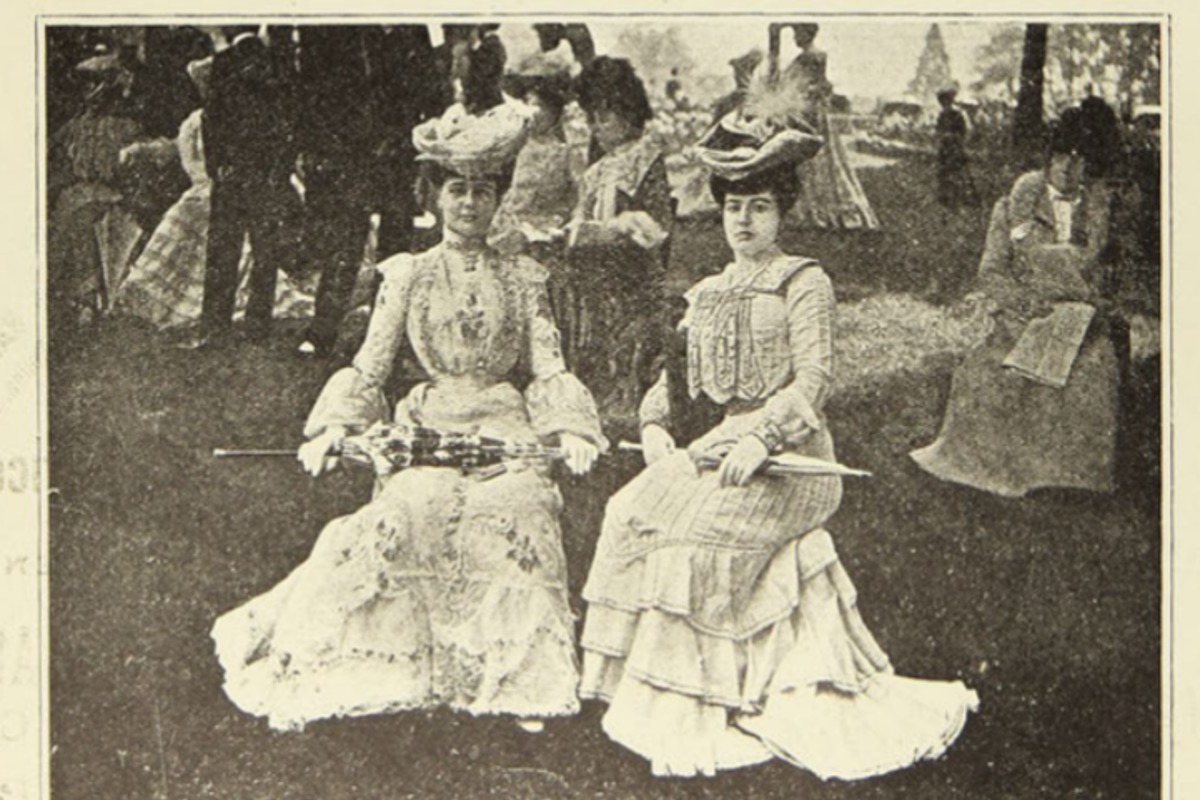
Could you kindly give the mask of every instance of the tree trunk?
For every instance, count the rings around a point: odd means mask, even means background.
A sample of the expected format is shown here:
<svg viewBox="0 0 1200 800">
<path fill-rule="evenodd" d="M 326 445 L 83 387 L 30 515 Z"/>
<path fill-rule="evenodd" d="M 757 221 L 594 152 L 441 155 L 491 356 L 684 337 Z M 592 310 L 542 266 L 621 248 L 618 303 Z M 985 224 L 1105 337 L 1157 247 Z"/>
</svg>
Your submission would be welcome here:
<svg viewBox="0 0 1200 800">
<path fill-rule="evenodd" d="M 1047 52 L 1048 24 L 1026 24 L 1018 97 L 1013 122 L 1013 139 L 1014 153 L 1023 167 L 1037 160 L 1040 153 L 1043 133 L 1043 107 L 1044 71 Z"/>
</svg>

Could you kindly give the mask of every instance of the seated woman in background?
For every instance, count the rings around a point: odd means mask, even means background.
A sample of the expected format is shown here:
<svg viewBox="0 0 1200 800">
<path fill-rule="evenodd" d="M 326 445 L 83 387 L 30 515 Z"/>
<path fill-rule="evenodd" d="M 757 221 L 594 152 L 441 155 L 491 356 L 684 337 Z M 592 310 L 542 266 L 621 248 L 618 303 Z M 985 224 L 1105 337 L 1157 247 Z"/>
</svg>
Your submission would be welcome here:
<svg viewBox="0 0 1200 800">
<path fill-rule="evenodd" d="M 502 252 L 524 252 L 548 269 L 551 305 L 560 330 L 566 364 L 572 364 L 570 319 L 574 319 L 574 294 L 566 274 L 565 253 L 565 226 L 576 205 L 578 196 L 577 175 L 573 172 L 571 154 L 563 126 L 563 114 L 571 86 L 569 65 L 553 54 L 539 52 L 526 59 L 504 78 L 504 90 L 530 107 L 532 116 L 530 135 L 516 159 L 511 188 L 506 192 L 493 221 L 488 242 Z"/>
<path fill-rule="evenodd" d="M 663 289 L 666 267 L 665 247 L 673 217 L 665 160 L 658 147 L 642 133 L 653 114 L 644 86 L 628 61 L 601 56 L 589 63 L 576 79 L 577 101 L 587 116 L 592 137 L 604 154 L 584 173 L 579 202 L 570 224 L 569 253 L 571 280 L 581 297 L 579 319 L 570 344 L 577 374 L 591 388 L 606 388 L 600 404 L 618 416 L 633 412 L 639 395 L 653 380 L 652 367 L 662 335 Z"/>
<path fill-rule="evenodd" d="M 722 121 L 701 140 L 701 157 L 714 173 L 710 188 L 723 210 L 724 232 L 735 259 L 719 274 L 702 280 L 687 293 L 686 371 L 666 371 L 641 402 L 642 445 L 648 467 L 610 499 L 587 584 L 582 695 L 609 703 L 602 725 L 610 738 L 648 759 L 655 775 L 707 775 L 780 757 L 825 777 L 852 779 L 875 775 L 940 755 L 958 735 L 977 699 L 963 684 L 898 678 L 858 614 L 855 591 L 822 524 L 837 510 L 843 491 L 823 410 L 831 382 L 833 294 L 829 279 L 816 261 L 782 252 L 777 242 L 780 225 L 798 193 L 796 165 L 818 152 L 820 137 L 769 119 L 748 120 L 735 114 Z M 683 450 L 675 449 L 682 407 L 697 401 L 714 406 L 724 417 Z M 829 462 L 824 475 L 763 475 L 768 456 L 795 453 Z"/>
<path fill-rule="evenodd" d="M 447 706 L 470 714 L 513 714 L 528 731 L 540 730 L 543 718 L 577 713 L 578 672 L 559 521 L 561 498 L 544 465 L 518 464 L 486 481 L 449 466 L 413 466 L 386 477 L 372 500 L 354 513 L 328 523 L 308 559 L 273 589 L 218 618 L 212 632 L 229 697 L 245 712 L 266 717 L 273 728 L 296 729 L 315 719 Z M 585 387 L 564 368 L 546 297 L 546 270 L 524 256 L 503 256 L 487 246 L 486 236 L 529 122 L 516 104 L 505 104 L 479 117 L 460 114 L 422 124 L 413 133 L 435 196 L 444 239 L 424 253 L 396 255 L 379 266 L 383 279 L 364 342 L 352 365 L 331 376 L 308 418 L 300 458 L 316 476 L 346 436 L 381 421 L 492 436 L 522 445 L 551 442 L 562 448 L 567 466 L 576 474 L 586 473 L 605 444 L 594 403 Z M 431 378 L 415 387 L 392 411 L 381 393 L 398 355 L 407 343 Z"/>
<path fill-rule="evenodd" d="M 978 272 L 979 291 L 993 305 L 994 326 L 989 338 L 969 353 L 954 375 L 941 432 L 934 443 L 911 454 L 916 463 L 936 477 L 1006 496 L 1020 496 L 1041 487 L 1068 487 L 1107 492 L 1114 488 L 1119 362 L 1111 333 L 1121 328 L 1119 320 L 1107 313 L 1105 297 L 1111 278 L 1108 257 L 1110 195 L 1103 181 L 1084 182 L 1085 153 L 1099 134 L 1077 108 L 1065 111 L 1050 138 L 1045 168 L 1022 175 L 994 207 Z"/>
</svg>

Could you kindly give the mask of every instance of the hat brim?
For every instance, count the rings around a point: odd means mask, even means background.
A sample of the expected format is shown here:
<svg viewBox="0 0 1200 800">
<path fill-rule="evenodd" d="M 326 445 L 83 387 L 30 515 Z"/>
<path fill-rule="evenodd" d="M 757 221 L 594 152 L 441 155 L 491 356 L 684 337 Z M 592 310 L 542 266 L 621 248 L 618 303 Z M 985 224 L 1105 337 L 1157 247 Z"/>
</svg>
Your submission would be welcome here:
<svg viewBox="0 0 1200 800">
<path fill-rule="evenodd" d="M 742 181 L 763 171 L 776 169 L 785 164 L 798 164 L 813 158 L 825 144 L 823 138 L 809 131 L 796 128 L 785 128 L 757 138 L 734 127 L 729 116 L 715 124 L 701 139 L 696 148 L 698 158 L 714 175 L 730 181 Z"/>
<path fill-rule="evenodd" d="M 461 105 L 451 107 L 441 118 L 430 120 L 413 129 L 413 143 L 419 153 L 417 161 L 434 162 L 456 173 L 471 177 L 497 176 L 504 174 L 509 164 L 515 160 L 529 133 L 529 113 L 517 103 L 505 103 L 477 116 L 466 114 Z"/>
</svg>

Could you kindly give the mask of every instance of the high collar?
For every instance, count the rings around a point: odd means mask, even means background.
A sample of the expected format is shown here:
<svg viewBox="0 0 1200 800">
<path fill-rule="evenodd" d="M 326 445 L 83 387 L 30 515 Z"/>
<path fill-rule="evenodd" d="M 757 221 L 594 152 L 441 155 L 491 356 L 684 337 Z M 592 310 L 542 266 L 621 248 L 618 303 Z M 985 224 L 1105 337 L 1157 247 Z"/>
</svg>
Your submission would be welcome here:
<svg viewBox="0 0 1200 800">
<path fill-rule="evenodd" d="M 477 255 L 487 250 L 486 238 L 468 240 L 450 229 L 443 227 L 442 245 L 448 250 L 469 255 Z"/>
<path fill-rule="evenodd" d="M 1046 182 L 1046 188 L 1049 199 L 1053 202 L 1063 201 L 1068 202 L 1074 205 L 1079 203 L 1081 198 L 1081 192 L 1077 191 L 1073 196 L 1069 196 L 1062 192 L 1048 180 Z"/>
<path fill-rule="evenodd" d="M 785 255 L 784 254 L 777 244 L 761 253 L 756 259 L 740 262 L 735 260 L 730 266 L 727 272 L 730 285 L 750 281 Z"/>
</svg>

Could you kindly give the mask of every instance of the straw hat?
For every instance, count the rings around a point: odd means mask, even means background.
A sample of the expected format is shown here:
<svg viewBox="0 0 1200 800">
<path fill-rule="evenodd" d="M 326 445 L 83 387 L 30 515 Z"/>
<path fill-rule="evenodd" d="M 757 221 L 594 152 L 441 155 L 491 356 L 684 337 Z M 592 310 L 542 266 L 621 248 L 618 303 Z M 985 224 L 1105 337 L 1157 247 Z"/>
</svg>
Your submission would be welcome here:
<svg viewBox="0 0 1200 800">
<path fill-rule="evenodd" d="M 454 105 L 439 118 L 422 123 L 413 130 L 413 141 L 418 153 L 417 161 L 433 162 L 455 173 L 469 177 L 499 176 L 516 157 L 527 138 L 531 125 L 531 111 L 521 103 L 503 103 L 477 115 L 468 114 L 461 104 Z"/>
</svg>

